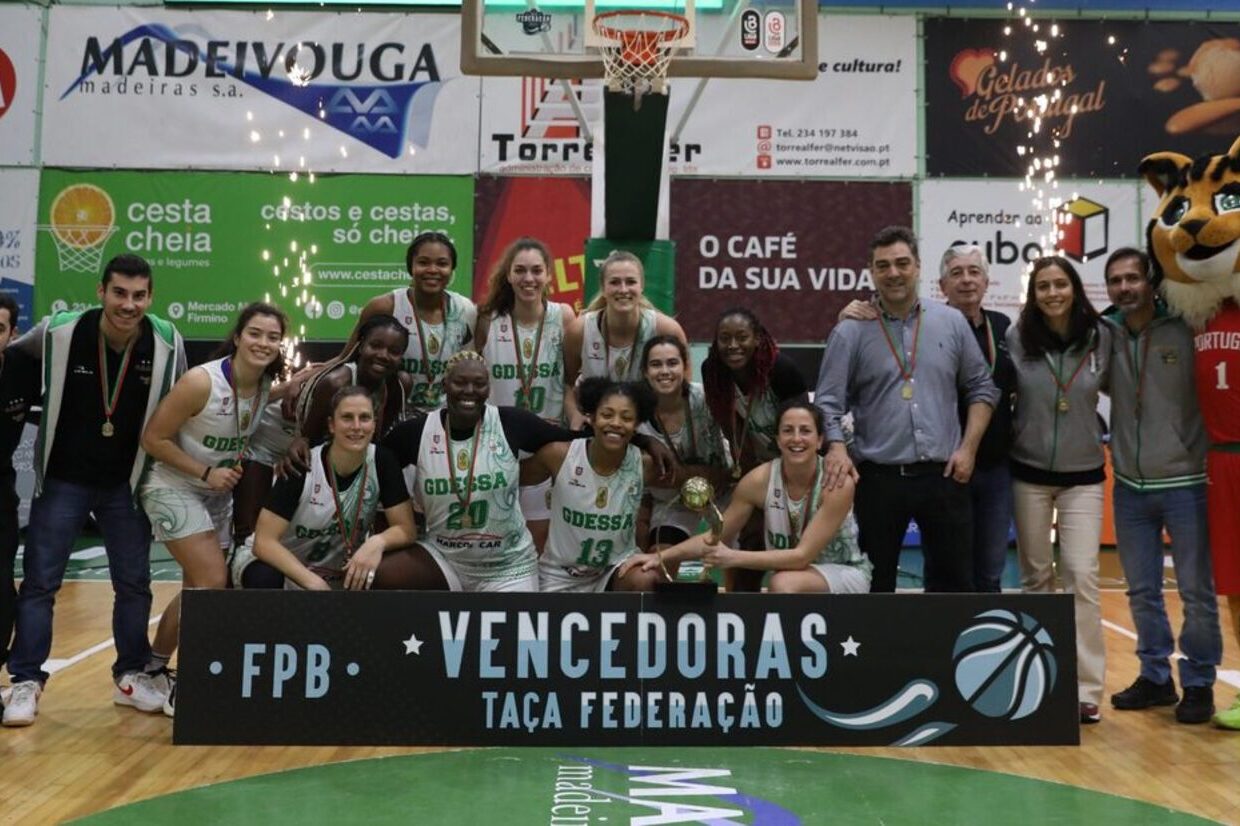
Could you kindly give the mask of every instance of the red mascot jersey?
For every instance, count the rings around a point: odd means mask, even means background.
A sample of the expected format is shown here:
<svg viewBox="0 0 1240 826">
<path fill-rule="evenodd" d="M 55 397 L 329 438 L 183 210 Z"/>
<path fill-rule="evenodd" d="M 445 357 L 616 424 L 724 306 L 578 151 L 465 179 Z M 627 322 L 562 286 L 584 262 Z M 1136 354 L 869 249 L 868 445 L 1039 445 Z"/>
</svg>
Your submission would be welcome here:
<svg viewBox="0 0 1240 826">
<path fill-rule="evenodd" d="M 1204 331 L 1195 336 L 1196 364 L 1196 382 L 1200 408 L 1211 444 L 1240 443 L 1240 307 L 1228 300 L 1208 323 Z"/>
</svg>

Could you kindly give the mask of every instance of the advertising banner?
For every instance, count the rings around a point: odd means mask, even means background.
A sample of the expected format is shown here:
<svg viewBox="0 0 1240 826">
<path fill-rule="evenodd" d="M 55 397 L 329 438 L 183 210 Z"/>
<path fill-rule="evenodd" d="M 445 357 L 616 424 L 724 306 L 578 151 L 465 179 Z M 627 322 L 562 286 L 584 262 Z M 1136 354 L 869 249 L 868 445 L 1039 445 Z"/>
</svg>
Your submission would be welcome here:
<svg viewBox="0 0 1240 826">
<path fill-rule="evenodd" d="M 1071 595 L 821 595 L 723 594 L 707 597 L 630 593 L 573 594 L 239 591 L 186 590 L 184 597 L 174 743 L 181 745 L 233 744 L 582 745 L 1075 745 L 1079 739 L 1072 599 Z"/>
<path fill-rule="evenodd" d="M 1084 282 L 1087 296 L 1100 312 L 1109 305 L 1105 288 L 1104 263 L 1111 251 L 1124 246 L 1144 247 L 1144 236 L 1138 216 L 1138 182 L 1061 181 L 1059 191 L 1065 202 L 1054 212 L 1034 210 L 1029 193 L 1021 191 L 1017 181 L 963 181 L 925 180 L 920 187 L 920 238 L 922 262 L 921 294 L 939 300 L 943 298 L 938 286 L 940 258 L 947 248 L 961 243 L 981 245 L 990 265 L 990 281 L 984 306 L 1016 317 L 1024 301 L 1028 264 L 1043 254 L 1061 254 L 1073 262 Z"/>
<path fill-rule="evenodd" d="M 912 204 L 911 187 L 906 184 L 731 180 L 676 179 L 671 186 L 671 235 L 677 246 L 677 278 L 676 301 L 680 320 L 690 340 L 710 340 L 719 313 L 740 304 L 756 312 L 780 342 L 823 343 L 839 312 L 853 298 L 868 298 L 874 289 L 868 266 L 868 242 L 874 231 L 891 224 L 911 225 Z"/>
<path fill-rule="evenodd" d="M 42 9 L 34 6 L 0 4 L 0 165 L 31 165 L 34 161 L 35 132 L 39 65 L 39 47 L 42 40 Z"/>
<path fill-rule="evenodd" d="M 1009 20 L 926 19 L 926 167 L 930 175 L 981 175 L 1024 176 L 1031 158 L 1060 160 L 1053 168 L 1059 176 L 1115 178 L 1135 176 L 1141 158 L 1154 151 L 1173 150 L 1190 156 L 1225 150 L 1240 131 L 1240 44 L 1231 23 L 1098 20 L 1058 21 L 1053 35 L 1050 21 L 1042 21 L 1038 32 Z M 1035 124 L 1030 113 L 1039 96 L 1047 96 L 1048 107 L 1034 138 L 1026 137 Z"/>
<path fill-rule="evenodd" d="M 398 173 L 472 173 L 475 169 L 479 80 L 459 74 L 459 16 L 423 14 L 173 11 L 157 8 L 84 8 L 58 5 L 51 10 L 44 105 L 43 158 L 49 165 L 170 167 Z M 116 124 L 89 140 L 82 140 L 82 124 Z"/>
<path fill-rule="evenodd" d="M 0 244 L 0 291 L 14 296 L 20 308 L 18 323 L 20 329 L 28 329 L 32 321 L 33 288 L 35 271 L 35 230 L 39 177 L 38 171 L 33 169 L 0 169 Z"/>
<path fill-rule="evenodd" d="M 187 339 L 223 338 L 244 303 L 269 298 L 290 313 L 293 333 L 309 339 L 346 339 L 366 301 L 379 293 L 409 284 L 404 252 L 418 232 L 441 229 L 454 240 L 463 263 L 473 259 L 473 183 L 470 177 L 324 176 L 313 180 L 252 173 L 174 173 L 44 170 L 39 193 L 37 313 L 94 305 L 102 263 L 122 252 L 138 253 L 151 263 L 155 279 L 153 311 L 174 321 Z M 468 296 L 472 277 L 467 264 L 456 273 L 451 288 Z"/>
<path fill-rule="evenodd" d="M 560 177 L 509 177 L 479 176 L 475 189 L 475 213 L 476 217 L 474 299 L 480 303 L 485 298 L 489 275 L 511 242 L 525 236 L 539 239 L 549 247 L 553 257 L 550 300 L 571 304 L 579 313 L 585 300 L 585 244 L 590 232 L 590 212 L 591 184 L 588 178 Z"/>
<path fill-rule="evenodd" d="M 819 15 L 820 56 L 819 77 L 813 81 L 713 79 L 706 82 L 699 100 L 693 101 L 698 78 L 672 78 L 668 119 L 668 138 L 679 136 L 669 155 L 670 172 L 678 175 L 864 177 L 910 177 L 916 174 L 916 20 L 913 16 Z M 485 78 L 483 84 L 481 170 L 547 174 L 589 174 L 594 149 L 583 136 L 562 83 L 534 78 Z M 601 122 L 602 80 L 569 81 L 569 88 L 593 129 Z M 700 35 L 699 44 L 712 41 L 721 33 Z"/>
</svg>

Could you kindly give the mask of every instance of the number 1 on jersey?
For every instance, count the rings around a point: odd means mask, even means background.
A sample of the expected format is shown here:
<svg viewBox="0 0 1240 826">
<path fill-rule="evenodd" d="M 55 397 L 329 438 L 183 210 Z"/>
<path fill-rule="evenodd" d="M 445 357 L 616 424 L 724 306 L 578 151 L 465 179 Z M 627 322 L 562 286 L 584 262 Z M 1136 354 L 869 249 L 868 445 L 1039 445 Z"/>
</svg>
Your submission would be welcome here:
<svg viewBox="0 0 1240 826">
<path fill-rule="evenodd" d="M 1224 361 L 1219 361 L 1216 365 L 1217 382 L 1216 387 L 1217 390 L 1230 390 L 1227 378 L 1227 363 Z"/>
</svg>

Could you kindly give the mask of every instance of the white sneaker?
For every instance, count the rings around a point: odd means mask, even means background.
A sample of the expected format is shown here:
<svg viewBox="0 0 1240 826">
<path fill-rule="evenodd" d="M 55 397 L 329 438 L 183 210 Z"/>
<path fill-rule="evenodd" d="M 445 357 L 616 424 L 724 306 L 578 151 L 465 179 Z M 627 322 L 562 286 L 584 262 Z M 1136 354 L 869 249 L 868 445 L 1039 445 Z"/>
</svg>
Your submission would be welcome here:
<svg viewBox="0 0 1240 826">
<path fill-rule="evenodd" d="M 113 697 L 114 704 L 131 706 L 143 712 L 152 713 L 162 712 L 164 703 L 167 698 L 168 689 L 166 679 L 161 675 L 153 675 L 140 672 L 130 672 L 122 675 L 116 684 Z"/>
<path fill-rule="evenodd" d="M 175 718 L 176 686 L 175 675 L 171 676 L 171 689 L 163 706 L 163 711 L 164 715 L 170 718 Z"/>
<path fill-rule="evenodd" d="M 37 681 L 29 680 L 15 683 L 7 700 L 3 714 L 3 725 L 9 727 L 16 727 L 29 726 L 34 722 L 38 712 L 38 702 L 43 688 Z"/>
</svg>

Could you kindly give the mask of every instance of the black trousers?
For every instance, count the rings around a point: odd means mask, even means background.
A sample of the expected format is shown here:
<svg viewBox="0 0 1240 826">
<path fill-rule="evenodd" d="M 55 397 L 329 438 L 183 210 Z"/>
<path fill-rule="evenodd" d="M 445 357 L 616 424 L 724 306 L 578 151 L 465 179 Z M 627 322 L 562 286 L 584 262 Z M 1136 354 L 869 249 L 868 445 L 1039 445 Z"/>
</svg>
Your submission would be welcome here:
<svg viewBox="0 0 1240 826">
<path fill-rule="evenodd" d="M 15 473 L 11 471 L 0 472 L 0 664 L 7 662 L 15 618 L 17 592 L 14 585 L 15 559 L 19 541 L 18 511 L 19 499 L 15 485 Z"/>
<path fill-rule="evenodd" d="M 858 522 L 860 547 L 874 565 L 871 592 L 891 592 L 895 590 L 900 550 L 909 520 L 915 518 L 921 532 L 925 571 L 924 585 L 927 592 L 967 592 L 973 590 L 972 505 L 968 486 L 942 476 L 943 463 L 896 466 L 863 462 L 859 466 L 860 479 L 856 491 L 854 512 Z"/>
</svg>

